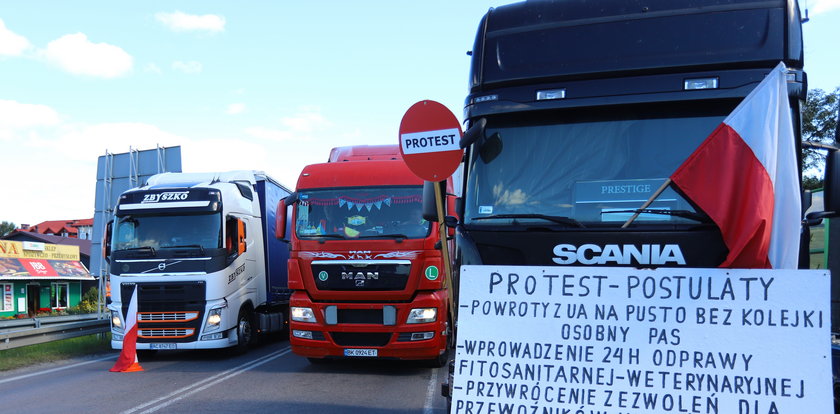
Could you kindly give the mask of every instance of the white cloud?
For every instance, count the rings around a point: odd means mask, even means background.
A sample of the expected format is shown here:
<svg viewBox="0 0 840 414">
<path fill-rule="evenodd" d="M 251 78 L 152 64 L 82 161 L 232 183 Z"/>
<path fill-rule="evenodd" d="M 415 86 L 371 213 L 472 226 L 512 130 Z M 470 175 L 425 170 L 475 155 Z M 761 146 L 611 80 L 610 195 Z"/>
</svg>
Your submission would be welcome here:
<svg viewBox="0 0 840 414">
<path fill-rule="evenodd" d="M 287 141 L 291 140 L 302 141 L 312 140 L 318 133 L 333 125 L 320 112 L 318 108 L 310 107 L 303 107 L 299 113 L 293 116 L 283 117 L 279 120 L 282 128 L 272 128 L 261 126 L 252 127 L 245 129 L 246 133 L 256 138 L 271 141 Z"/>
<path fill-rule="evenodd" d="M 36 127 L 57 125 L 60 121 L 60 118 L 57 112 L 51 108 L 45 105 L 20 103 L 15 101 L 7 100 L 0 100 L 0 139 L 4 136 L 12 136 L 13 130 Z"/>
<path fill-rule="evenodd" d="M 840 9 L 840 0 L 801 0 L 798 2 L 804 18 L 804 10 L 807 9 L 809 17 L 810 17 L 835 10 Z"/>
<path fill-rule="evenodd" d="M 302 112 L 294 116 L 281 118 L 281 123 L 293 131 L 307 133 L 332 125 L 316 108 L 305 108 Z"/>
<path fill-rule="evenodd" d="M 6 28 L 5 24 L 1 18 L 0 20 L 0 56 L 18 56 L 23 54 L 24 52 L 32 47 L 29 41 L 24 37 L 13 32 Z"/>
<path fill-rule="evenodd" d="M 172 13 L 168 13 L 160 12 L 155 14 L 155 18 L 170 29 L 177 32 L 197 31 L 214 32 L 220 32 L 224 30 L 226 22 L 225 17 L 211 14 L 199 15 L 192 15 L 177 11 Z"/>
<path fill-rule="evenodd" d="M 64 36 L 49 43 L 43 53 L 47 60 L 67 71 L 74 74 L 106 78 L 115 78 L 125 75 L 131 71 L 133 66 L 133 57 L 119 47 L 104 43 L 96 43 L 90 42 L 85 34 L 77 33 Z"/>
<path fill-rule="evenodd" d="M 158 74 L 162 74 L 162 70 L 154 63 L 148 63 L 143 67 L 143 71 L 145 72 Z"/>
<path fill-rule="evenodd" d="M 242 113 L 246 110 L 246 105 L 243 103 L 233 103 L 229 105 L 228 106 L 226 112 L 226 113 L 230 115 L 234 115 Z"/>
<path fill-rule="evenodd" d="M 179 61 L 175 61 L 172 65 L 173 69 L 180 71 L 186 74 L 196 74 L 202 72 L 204 66 L 200 62 L 194 61 L 185 62 Z"/>
</svg>

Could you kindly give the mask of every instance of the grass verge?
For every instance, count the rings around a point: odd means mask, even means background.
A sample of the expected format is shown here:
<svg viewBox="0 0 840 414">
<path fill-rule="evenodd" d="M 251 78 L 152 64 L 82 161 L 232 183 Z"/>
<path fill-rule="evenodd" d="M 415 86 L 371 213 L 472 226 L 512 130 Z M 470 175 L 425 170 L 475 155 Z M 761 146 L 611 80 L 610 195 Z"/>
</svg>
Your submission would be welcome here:
<svg viewBox="0 0 840 414">
<path fill-rule="evenodd" d="M 60 360 L 75 357 L 111 351 L 110 341 L 111 333 L 103 333 L 73 338 L 0 351 L 0 371 L 5 371 L 30 365 Z"/>
</svg>

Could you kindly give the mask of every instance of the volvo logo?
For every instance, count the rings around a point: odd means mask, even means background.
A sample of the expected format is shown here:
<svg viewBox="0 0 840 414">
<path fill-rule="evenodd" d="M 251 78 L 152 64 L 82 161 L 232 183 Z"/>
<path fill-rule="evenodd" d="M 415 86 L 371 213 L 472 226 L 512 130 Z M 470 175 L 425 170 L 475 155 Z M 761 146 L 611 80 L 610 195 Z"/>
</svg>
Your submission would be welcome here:
<svg viewBox="0 0 840 414">
<path fill-rule="evenodd" d="M 164 271 L 167 265 L 163 262 L 162 262 L 157 265 L 159 266 L 157 266 L 160 271 Z"/>
<path fill-rule="evenodd" d="M 341 272 L 341 280 L 379 280 L 379 272 L 354 272 Z"/>
</svg>

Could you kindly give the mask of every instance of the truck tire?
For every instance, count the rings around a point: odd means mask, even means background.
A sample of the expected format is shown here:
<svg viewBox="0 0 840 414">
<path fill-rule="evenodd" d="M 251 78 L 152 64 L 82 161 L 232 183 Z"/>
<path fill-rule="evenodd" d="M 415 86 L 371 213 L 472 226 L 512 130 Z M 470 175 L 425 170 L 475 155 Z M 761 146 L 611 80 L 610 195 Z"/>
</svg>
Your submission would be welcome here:
<svg viewBox="0 0 840 414">
<path fill-rule="evenodd" d="M 437 357 L 427 361 L 427 365 L 433 368 L 440 368 L 447 364 L 449 360 L 451 352 L 454 342 L 454 333 L 453 326 L 450 321 L 448 324 L 449 328 L 447 334 L 447 340 L 444 352 Z"/>
<path fill-rule="evenodd" d="M 235 353 L 243 353 L 247 351 L 249 347 L 255 343 L 256 332 L 254 330 L 254 316 L 253 312 L 246 308 L 240 310 L 238 317 L 236 329 L 237 331 L 237 344 L 235 347 Z"/>
</svg>

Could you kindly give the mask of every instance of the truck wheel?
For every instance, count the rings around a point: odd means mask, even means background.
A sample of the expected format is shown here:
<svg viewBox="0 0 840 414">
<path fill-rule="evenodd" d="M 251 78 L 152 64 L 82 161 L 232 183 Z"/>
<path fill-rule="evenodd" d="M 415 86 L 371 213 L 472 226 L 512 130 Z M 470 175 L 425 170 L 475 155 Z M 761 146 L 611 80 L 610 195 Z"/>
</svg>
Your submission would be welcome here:
<svg viewBox="0 0 840 414">
<path fill-rule="evenodd" d="M 253 313 L 247 309 L 243 309 L 239 312 L 236 330 L 237 330 L 237 344 L 235 348 L 237 353 L 244 353 L 255 341 L 255 333 L 253 329 Z"/>
<path fill-rule="evenodd" d="M 454 342 L 454 331 L 451 322 L 448 324 L 449 328 L 447 334 L 447 340 L 444 352 L 437 357 L 430 360 L 428 360 L 428 365 L 433 368 L 438 368 L 442 367 L 448 363 L 450 355 Z"/>
</svg>

